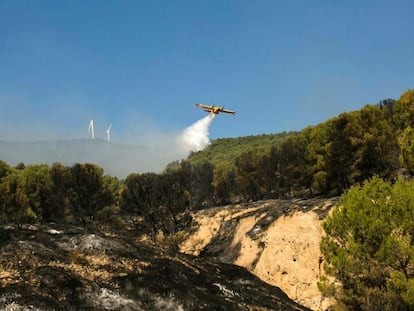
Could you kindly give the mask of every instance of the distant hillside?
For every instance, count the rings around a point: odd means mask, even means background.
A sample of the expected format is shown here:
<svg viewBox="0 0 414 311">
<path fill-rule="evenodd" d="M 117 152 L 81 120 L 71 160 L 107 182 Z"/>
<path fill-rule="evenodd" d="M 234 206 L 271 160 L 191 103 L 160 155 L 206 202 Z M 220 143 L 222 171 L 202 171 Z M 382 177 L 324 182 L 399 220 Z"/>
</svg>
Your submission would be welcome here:
<svg viewBox="0 0 414 311">
<path fill-rule="evenodd" d="M 124 177 L 133 172 L 161 171 L 169 161 L 177 160 L 172 156 L 161 152 L 157 152 L 149 147 L 111 143 L 101 140 L 92 140 L 81 139 L 77 140 L 59 140 L 28 142 L 12 142 L 0 141 L 0 159 L 5 161 L 11 165 L 17 165 L 18 163 L 31 164 L 52 164 L 58 162 L 67 165 L 72 165 L 76 163 L 83 163 L 87 162 L 96 164 L 102 167 L 106 174 L 119 177 Z"/>
<path fill-rule="evenodd" d="M 276 134 L 266 134 L 232 138 L 225 138 L 213 140 L 207 148 L 201 151 L 191 154 L 188 159 L 191 163 L 199 163 L 208 161 L 214 164 L 223 163 L 232 163 L 235 158 L 248 151 L 256 151 L 260 153 L 269 152 L 272 146 L 276 145 L 288 137 L 293 135 L 296 132 L 283 132 Z"/>
</svg>

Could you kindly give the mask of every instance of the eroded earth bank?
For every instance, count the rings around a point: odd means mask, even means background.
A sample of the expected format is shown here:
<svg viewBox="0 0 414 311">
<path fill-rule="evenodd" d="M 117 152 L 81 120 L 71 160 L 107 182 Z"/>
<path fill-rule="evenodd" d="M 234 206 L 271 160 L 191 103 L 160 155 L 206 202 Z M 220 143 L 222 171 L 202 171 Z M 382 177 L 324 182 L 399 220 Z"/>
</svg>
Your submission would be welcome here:
<svg viewBox="0 0 414 311">
<path fill-rule="evenodd" d="M 321 295 L 317 287 L 317 282 L 323 271 L 322 265 L 323 261 L 319 247 L 319 243 L 323 233 L 321 225 L 323 220 L 338 200 L 336 197 L 331 199 L 289 200 L 272 200 L 253 203 L 221 207 L 198 211 L 193 216 L 197 224 L 196 229 L 181 245 L 181 252 L 207 258 L 216 257 L 222 262 L 235 264 L 245 268 L 267 283 L 281 288 L 289 297 L 297 302 L 314 310 L 325 310 L 333 303 Z"/>
</svg>

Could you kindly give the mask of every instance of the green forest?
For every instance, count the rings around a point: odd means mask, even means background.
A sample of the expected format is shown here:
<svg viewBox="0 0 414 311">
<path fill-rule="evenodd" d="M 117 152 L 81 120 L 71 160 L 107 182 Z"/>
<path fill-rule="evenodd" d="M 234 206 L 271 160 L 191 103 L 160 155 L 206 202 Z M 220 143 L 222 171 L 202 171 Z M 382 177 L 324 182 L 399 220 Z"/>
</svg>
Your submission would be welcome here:
<svg viewBox="0 0 414 311">
<path fill-rule="evenodd" d="M 335 297 L 337 302 L 335 310 L 414 310 L 414 180 L 397 179 L 393 184 L 377 177 L 366 181 L 360 186 L 354 186 L 342 196 L 339 207 L 335 208 L 323 224 L 326 235 L 322 240 L 320 245 L 325 261 L 324 267 L 327 275 L 335 278 L 322 277 L 318 285 L 323 295 Z"/>
<path fill-rule="evenodd" d="M 399 176 L 411 176 L 414 172 L 414 90 L 407 90 L 398 100 L 386 99 L 375 105 L 367 105 L 358 111 L 346 112 L 315 126 L 309 126 L 298 132 L 293 132 L 214 140 L 205 150 L 191 154 L 186 160 L 170 163 L 162 173 L 132 173 L 124 179 L 104 175 L 103 169 L 91 163 L 77 163 L 70 167 L 57 163 L 50 165 L 26 165 L 22 163 L 13 168 L 2 160 L 0 164 L 0 218 L 2 222 L 28 222 L 73 221 L 87 218 L 96 219 L 115 211 L 132 213 L 166 215 L 174 220 L 182 212 L 233 203 L 275 198 L 286 198 L 339 195 L 354 185 L 359 185 L 369 178 L 376 176 L 388 181 L 393 181 Z M 153 229 L 168 230 L 166 224 L 153 224 Z"/>
<path fill-rule="evenodd" d="M 374 310 L 374 304 L 380 303 L 386 311 L 398 303 L 399 310 L 414 310 L 414 216 L 413 184 L 409 182 L 414 172 L 414 90 L 408 90 L 397 99 L 385 99 L 376 104 L 365 106 L 359 110 L 343 113 L 318 125 L 306 127 L 302 131 L 215 140 L 205 150 L 192 154 L 185 160 L 170 163 L 162 173 L 132 173 L 123 179 L 105 175 L 103 169 L 92 163 L 78 163 L 68 167 L 59 163 L 37 165 L 21 163 L 14 167 L 0 160 L 0 223 L 12 223 L 20 225 L 31 223 L 85 223 L 98 222 L 117 226 L 126 226 L 124 215 L 132 215 L 140 220 L 128 224 L 154 238 L 160 231 L 165 236 L 175 236 L 189 224 L 191 211 L 219 205 L 277 198 L 304 198 L 316 196 L 342 196 L 341 207 L 326 220 L 324 227 L 327 237 L 322 241 L 321 249 L 325 257 L 325 266 L 328 274 L 341 282 L 342 286 L 338 287 L 327 279 L 320 283 L 321 290 L 327 295 L 334 295 L 345 309 L 358 310 Z"/>
</svg>

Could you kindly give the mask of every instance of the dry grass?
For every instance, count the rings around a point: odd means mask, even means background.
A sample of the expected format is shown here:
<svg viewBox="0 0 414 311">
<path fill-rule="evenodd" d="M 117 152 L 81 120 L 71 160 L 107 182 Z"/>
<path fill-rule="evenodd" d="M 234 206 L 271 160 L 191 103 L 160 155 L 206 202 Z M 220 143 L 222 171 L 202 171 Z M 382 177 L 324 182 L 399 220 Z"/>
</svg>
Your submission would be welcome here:
<svg viewBox="0 0 414 311">
<path fill-rule="evenodd" d="M 17 283 L 21 282 L 20 274 L 18 270 L 14 269 L 4 270 L 1 268 L 0 269 L 0 286 L 3 287 L 13 284 L 17 284 Z"/>
<path fill-rule="evenodd" d="M 71 263 L 66 263 L 57 261 L 53 261 L 48 264 L 48 266 L 62 268 L 74 272 L 83 278 L 90 281 L 98 279 L 103 282 L 108 283 L 115 277 L 124 276 L 131 272 L 142 272 L 142 268 L 149 266 L 150 262 L 144 262 L 137 260 L 124 258 L 117 260 L 106 255 L 88 255 L 74 251 L 71 256 Z"/>
</svg>

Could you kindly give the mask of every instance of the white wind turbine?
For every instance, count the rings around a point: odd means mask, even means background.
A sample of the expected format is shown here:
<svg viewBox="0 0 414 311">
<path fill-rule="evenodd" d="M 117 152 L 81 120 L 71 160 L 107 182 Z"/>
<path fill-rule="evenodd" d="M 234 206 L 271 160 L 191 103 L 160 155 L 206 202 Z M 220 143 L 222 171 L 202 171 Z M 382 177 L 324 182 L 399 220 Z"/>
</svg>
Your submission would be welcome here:
<svg viewBox="0 0 414 311">
<path fill-rule="evenodd" d="M 108 144 L 110 141 L 110 130 L 112 126 L 112 125 L 111 123 L 106 131 L 107 137 Z"/>
<path fill-rule="evenodd" d="M 92 133 L 91 134 L 92 139 L 96 138 L 94 136 L 94 127 L 93 120 L 91 120 L 89 124 L 88 131 Z"/>
</svg>

